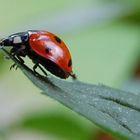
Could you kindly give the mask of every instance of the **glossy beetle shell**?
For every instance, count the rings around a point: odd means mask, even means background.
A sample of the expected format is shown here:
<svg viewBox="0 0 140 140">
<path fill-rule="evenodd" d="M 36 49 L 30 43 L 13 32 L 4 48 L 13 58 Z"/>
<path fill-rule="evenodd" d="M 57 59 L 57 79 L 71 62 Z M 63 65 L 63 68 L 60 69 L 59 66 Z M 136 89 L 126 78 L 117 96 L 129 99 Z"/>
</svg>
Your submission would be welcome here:
<svg viewBox="0 0 140 140">
<path fill-rule="evenodd" d="M 55 35 L 49 32 L 45 31 L 42 31 L 38 32 L 29 32 L 29 44 L 31 49 L 40 56 L 41 56 L 46 59 L 48 59 L 52 61 L 56 64 L 64 71 L 67 73 L 66 78 L 67 78 L 72 71 L 72 62 L 70 53 L 67 47 L 64 42 Z"/>
</svg>

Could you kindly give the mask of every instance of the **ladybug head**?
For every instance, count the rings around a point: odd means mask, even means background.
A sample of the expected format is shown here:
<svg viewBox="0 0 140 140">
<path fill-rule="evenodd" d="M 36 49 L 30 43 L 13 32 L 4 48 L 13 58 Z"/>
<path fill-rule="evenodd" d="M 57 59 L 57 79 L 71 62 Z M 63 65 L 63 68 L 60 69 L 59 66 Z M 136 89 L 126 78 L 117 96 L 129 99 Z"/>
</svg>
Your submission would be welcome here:
<svg viewBox="0 0 140 140">
<path fill-rule="evenodd" d="M 14 46 L 20 44 L 24 44 L 28 42 L 28 35 L 29 37 L 28 32 L 21 32 L 19 33 L 13 34 L 8 37 L 4 39 L 1 39 L 0 44 L 1 48 L 3 46 Z"/>
</svg>

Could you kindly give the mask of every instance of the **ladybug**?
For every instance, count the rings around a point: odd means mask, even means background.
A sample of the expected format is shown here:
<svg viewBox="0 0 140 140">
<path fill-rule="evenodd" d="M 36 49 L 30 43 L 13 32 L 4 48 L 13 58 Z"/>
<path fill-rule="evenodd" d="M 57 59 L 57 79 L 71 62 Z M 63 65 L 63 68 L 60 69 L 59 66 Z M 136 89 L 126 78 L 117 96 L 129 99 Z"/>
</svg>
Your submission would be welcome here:
<svg viewBox="0 0 140 140">
<path fill-rule="evenodd" d="M 25 32 L 23 32 L 15 33 L 4 39 L 0 42 L 0 46 L 12 46 L 10 53 L 13 57 L 15 57 L 22 63 L 24 63 L 24 60 L 21 58 L 27 56 L 32 60 L 34 64 L 33 69 L 34 73 L 37 73 L 36 69 L 37 67 L 41 69 L 44 74 L 47 75 L 45 69 L 49 71 L 51 73 L 60 78 L 65 79 L 69 77 L 70 76 L 74 79 L 76 79 L 76 77 L 72 70 L 72 60 L 71 55 L 66 45 L 59 37 L 52 33 L 47 31 L 33 30 L 29 30 Z M 15 66 L 15 64 L 11 66 L 11 68 Z"/>
</svg>

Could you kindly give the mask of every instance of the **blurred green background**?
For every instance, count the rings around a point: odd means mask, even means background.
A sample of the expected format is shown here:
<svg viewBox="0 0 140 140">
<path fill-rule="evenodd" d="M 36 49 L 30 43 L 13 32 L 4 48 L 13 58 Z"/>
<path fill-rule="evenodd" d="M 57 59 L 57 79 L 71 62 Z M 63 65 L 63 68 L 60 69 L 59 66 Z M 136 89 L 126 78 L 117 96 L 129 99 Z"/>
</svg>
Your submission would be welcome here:
<svg viewBox="0 0 140 140">
<path fill-rule="evenodd" d="M 73 70 L 77 75 L 79 80 L 90 83 L 97 84 L 102 84 L 135 92 L 140 92 L 139 84 L 140 54 L 140 0 L 82 0 L 84 1 L 76 0 L 67 1 L 65 0 L 52 1 L 44 0 L 37 1 L 31 0 L 10 0 L 12 1 L 4 0 L 0 0 L 0 38 L 3 38 L 13 33 L 24 31 L 31 29 L 47 30 L 56 34 L 62 38 L 66 43 L 68 45 L 73 57 Z M 0 140 L 79 140 L 111 140 L 112 138 L 103 132 L 92 123 L 53 100 L 40 94 L 41 91 L 34 86 L 23 74 L 20 70 L 15 71 L 15 70 L 10 71 L 9 68 L 13 61 L 4 59 L 4 55 L 2 51 L 0 51 Z"/>
</svg>

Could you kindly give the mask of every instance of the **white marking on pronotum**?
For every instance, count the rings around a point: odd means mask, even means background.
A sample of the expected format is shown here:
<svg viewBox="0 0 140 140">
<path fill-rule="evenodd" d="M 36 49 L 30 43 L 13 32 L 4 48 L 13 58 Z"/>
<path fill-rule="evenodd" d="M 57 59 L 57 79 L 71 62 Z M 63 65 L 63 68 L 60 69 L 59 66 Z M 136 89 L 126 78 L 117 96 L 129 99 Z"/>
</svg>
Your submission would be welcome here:
<svg viewBox="0 0 140 140">
<path fill-rule="evenodd" d="M 15 44 L 22 43 L 21 37 L 19 36 L 15 36 L 13 40 L 14 45 Z"/>
</svg>

